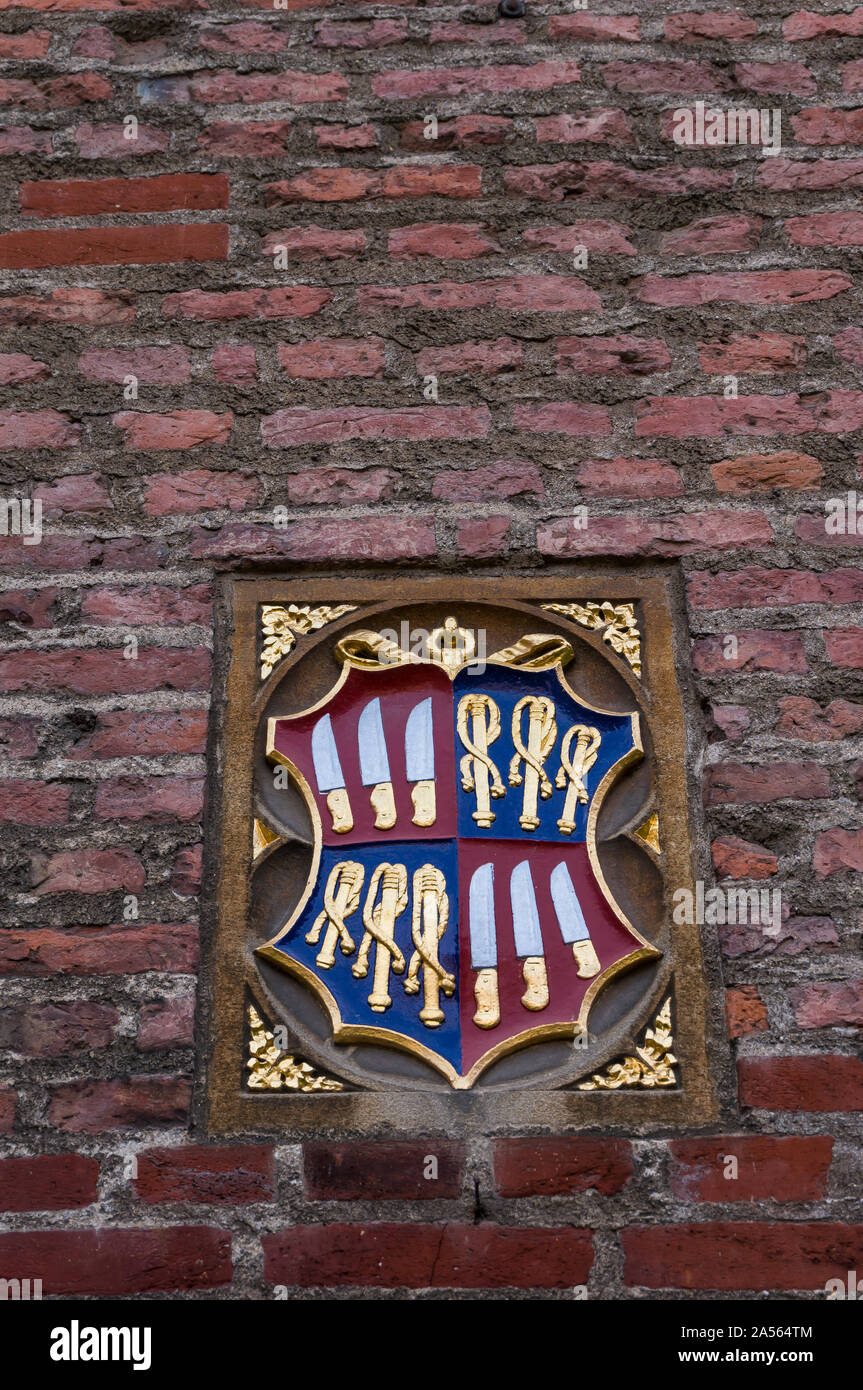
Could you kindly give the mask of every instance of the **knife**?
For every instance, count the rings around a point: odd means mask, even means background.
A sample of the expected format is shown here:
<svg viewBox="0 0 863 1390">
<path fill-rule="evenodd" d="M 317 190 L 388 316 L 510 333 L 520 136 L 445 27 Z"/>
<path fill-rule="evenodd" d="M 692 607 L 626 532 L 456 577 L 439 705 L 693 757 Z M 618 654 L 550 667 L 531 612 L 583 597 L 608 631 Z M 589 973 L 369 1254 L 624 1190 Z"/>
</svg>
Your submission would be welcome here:
<svg viewBox="0 0 863 1390">
<path fill-rule="evenodd" d="M 375 827 L 384 831 L 391 828 L 396 824 L 396 811 L 382 719 L 380 698 L 375 698 L 364 707 L 359 717 L 357 731 L 362 785 L 373 788 L 370 794 L 371 805 L 376 814 Z"/>
<path fill-rule="evenodd" d="M 330 715 L 326 714 L 312 727 L 311 746 L 315 775 L 319 793 L 326 796 L 326 802 L 332 818 L 332 828 L 335 833 L 348 833 L 353 827 L 353 819 L 348 795 L 335 741 Z"/>
<path fill-rule="evenodd" d="M 547 1007 L 549 1000 L 547 974 L 539 916 L 529 861 L 523 861 L 513 869 L 510 879 L 510 892 L 516 953 L 523 961 L 523 974 L 526 990 L 520 1001 L 527 1010 L 538 1011 Z"/>
<path fill-rule="evenodd" d="M 433 825 L 436 818 L 435 771 L 432 698 L 428 697 L 413 707 L 407 719 L 405 730 L 405 756 L 407 781 L 414 783 L 411 793 L 414 810 L 412 820 L 415 825 L 425 827 Z"/>
<path fill-rule="evenodd" d="M 583 978 L 591 978 L 599 973 L 601 967 L 566 863 L 561 861 L 553 870 L 550 876 L 550 889 L 563 940 L 567 944 L 572 944 L 573 955 L 578 965 L 578 975 Z"/>
<path fill-rule="evenodd" d="M 479 1028 L 491 1029 L 500 1023 L 497 969 L 497 954 L 494 903 L 494 872 L 492 863 L 487 863 L 474 870 L 469 887 L 469 922 L 472 968 L 478 972 L 475 980 L 474 991 L 477 1008 L 472 1020 Z"/>
</svg>

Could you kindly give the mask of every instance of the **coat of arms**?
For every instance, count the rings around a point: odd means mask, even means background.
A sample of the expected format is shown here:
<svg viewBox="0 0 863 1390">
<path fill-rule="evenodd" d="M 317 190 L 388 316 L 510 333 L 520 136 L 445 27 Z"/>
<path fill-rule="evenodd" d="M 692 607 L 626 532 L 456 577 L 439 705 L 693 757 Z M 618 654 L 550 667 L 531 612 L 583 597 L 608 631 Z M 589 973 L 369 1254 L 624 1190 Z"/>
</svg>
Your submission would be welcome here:
<svg viewBox="0 0 863 1390">
<path fill-rule="evenodd" d="M 585 1031 L 593 1003 L 611 978 L 661 954 L 630 922 L 607 884 L 597 853 L 597 821 L 604 799 L 624 772 L 644 757 L 638 715 L 598 708 L 577 692 L 573 647 L 559 634 L 527 633 L 514 644 L 487 655 L 478 652 L 474 633 L 449 615 L 416 651 L 370 628 L 347 631 L 334 648 L 342 672 L 325 697 L 298 714 L 269 718 L 266 753 L 271 763 L 283 768 L 305 803 L 313 840 L 308 882 L 293 912 L 257 955 L 285 970 L 314 994 L 330 1019 L 333 1043 L 382 1045 L 424 1060 L 458 1089 L 469 1089 L 492 1063 L 537 1041 L 576 1038 Z"/>
</svg>

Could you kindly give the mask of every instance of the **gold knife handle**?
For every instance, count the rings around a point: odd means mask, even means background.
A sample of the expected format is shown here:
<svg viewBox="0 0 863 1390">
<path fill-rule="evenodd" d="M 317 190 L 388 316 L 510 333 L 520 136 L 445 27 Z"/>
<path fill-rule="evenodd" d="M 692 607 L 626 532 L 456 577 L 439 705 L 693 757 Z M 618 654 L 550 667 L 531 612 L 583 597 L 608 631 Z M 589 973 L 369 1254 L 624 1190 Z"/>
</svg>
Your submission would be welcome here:
<svg viewBox="0 0 863 1390">
<path fill-rule="evenodd" d="M 350 832 L 354 824 L 347 789 L 343 787 L 329 791 L 326 796 L 326 802 L 331 815 L 333 832 L 341 834 Z"/>
<path fill-rule="evenodd" d="M 435 784 L 434 780 L 425 780 L 414 783 L 411 793 L 414 812 L 412 819 L 413 824 L 420 827 L 431 827 L 436 821 L 436 805 Z"/>
<path fill-rule="evenodd" d="M 395 825 L 397 817 L 392 782 L 376 784 L 370 794 L 370 803 L 376 814 L 375 823 L 375 829 L 388 830 Z"/>
</svg>

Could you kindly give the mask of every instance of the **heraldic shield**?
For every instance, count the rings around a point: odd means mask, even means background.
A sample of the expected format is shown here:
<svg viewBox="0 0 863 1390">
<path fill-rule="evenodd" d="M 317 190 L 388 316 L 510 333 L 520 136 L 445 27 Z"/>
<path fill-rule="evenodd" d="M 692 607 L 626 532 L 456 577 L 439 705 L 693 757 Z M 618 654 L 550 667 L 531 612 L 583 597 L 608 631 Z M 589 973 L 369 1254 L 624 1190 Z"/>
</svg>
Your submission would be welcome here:
<svg viewBox="0 0 863 1390">
<path fill-rule="evenodd" d="M 418 653 L 372 631 L 352 631 L 338 643 L 341 676 L 324 700 L 302 713 L 268 720 L 267 758 L 284 769 L 306 803 L 315 839 L 309 882 L 289 921 L 257 952 L 313 990 L 331 1018 L 333 1042 L 384 1044 L 422 1058 L 459 1089 L 469 1088 L 492 1062 L 535 1041 L 575 1038 L 586 1027 L 591 1005 L 608 979 L 659 952 L 628 921 L 605 880 L 596 850 L 596 824 L 602 801 L 625 769 L 643 758 L 638 715 L 597 709 L 578 696 L 566 680 L 573 647 L 559 635 L 534 633 L 478 662 L 474 637 L 449 617 Z"/>
</svg>

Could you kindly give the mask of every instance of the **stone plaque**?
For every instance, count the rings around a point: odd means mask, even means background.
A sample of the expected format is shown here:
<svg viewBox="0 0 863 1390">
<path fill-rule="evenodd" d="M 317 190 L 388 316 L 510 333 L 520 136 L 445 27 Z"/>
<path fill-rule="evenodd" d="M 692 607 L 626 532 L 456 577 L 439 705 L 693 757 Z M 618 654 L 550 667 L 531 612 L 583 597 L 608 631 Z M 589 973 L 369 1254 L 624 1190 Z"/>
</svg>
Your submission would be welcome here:
<svg viewBox="0 0 863 1390">
<path fill-rule="evenodd" d="M 697 928 L 674 925 L 672 893 L 691 886 L 684 708 L 675 631 L 674 572 L 661 567 L 623 574 L 568 571 L 535 579 L 231 579 L 225 581 L 222 798 L 213 818 L 209 861 L 213 927 L 209 1124 L 215 1131 L 511 1124 L 598 1125 L 710 1121 L 716 1109 L 706 1061 L 709 1024 Z"/>
</svg>

